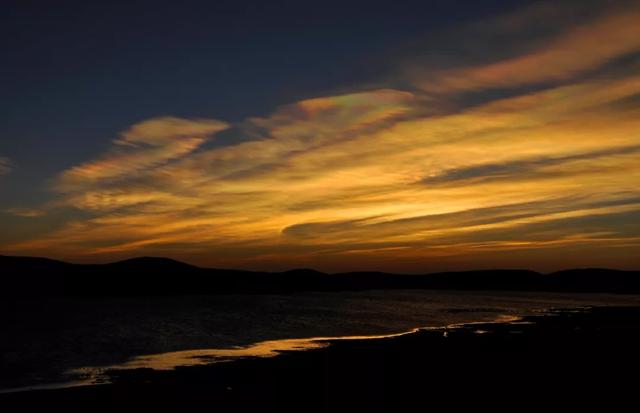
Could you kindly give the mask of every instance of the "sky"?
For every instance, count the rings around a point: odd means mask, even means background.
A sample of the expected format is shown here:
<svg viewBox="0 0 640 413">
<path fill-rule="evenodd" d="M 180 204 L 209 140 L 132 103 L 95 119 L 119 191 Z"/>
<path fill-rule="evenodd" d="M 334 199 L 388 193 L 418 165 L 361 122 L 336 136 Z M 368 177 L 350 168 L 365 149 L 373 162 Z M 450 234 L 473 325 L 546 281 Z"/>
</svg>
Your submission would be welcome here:
<svg viewBox="0 0 640 413">
<path fill-rule="evenodd" d="M 107 262 L 138 256 L 165 256 L 208 267 L 278 270 L 306 267 L 327 271 L 374 270 L 412 272 L 491 268 L 527 268 L 544 271 L 576 267 L 640 268 L 640 1 L 456 1 L 341 2 L 260 1 L 104 2 L 8 0 L 0 13 L 0 212 L 0 254 L 44 256 L 76 262 Z"/>
</svg>

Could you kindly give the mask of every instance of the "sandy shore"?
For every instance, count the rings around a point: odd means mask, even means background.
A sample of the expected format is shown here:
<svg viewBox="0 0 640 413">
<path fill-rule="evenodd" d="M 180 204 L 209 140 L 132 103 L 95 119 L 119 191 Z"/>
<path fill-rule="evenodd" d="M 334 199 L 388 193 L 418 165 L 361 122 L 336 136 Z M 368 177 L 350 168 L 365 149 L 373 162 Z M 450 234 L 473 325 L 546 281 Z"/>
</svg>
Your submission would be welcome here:
<svg viewBox="0 0 640 413">
<path fill-rule="evenodd" d="M 640 307 L 597 307 L 583 310 L 558 310 L 508 323 L 476 323 L 447 328 L 426 329 L 399 336 L 373 339 L 333 340 L 326 346 L 300 352 L 284 352 L 273 358 L 249 358 L 214 365 L 185 367 L 163 371 L 147 369 L 113 370 L 108 373 L 114 384 L 55 390 L 43 390 L 1 395 L 0 403 L 17 411 L 106 412 L 279 411 L 382 411 L 448 409 L 490 407 L 507 409 L 516 406 L 519 410 L 548 405 L 570 408 L 600 404 L 609 411 L 634 397 L 636 384 L 635 375 L 640 364 Z"/>
<path fill-rule="evenodd" d="M 640 306 L 640 296 L 601 294 L 579 294 L 491 292 L 377 290 L 357 292 L 274 295 L 194 296 L 174 297 L 34 300 L 0 301 L 0 391 L 23 387 L 65 385 L 70 381 L 83 382 L 87 368 L 94 371 L 115 366 L 157 367 L 157 363 L 138 363 L 157 354 L 160 358 L 151 361 L 193 364 L 184 361 L 185 352 L 193 351 L 226 357 L 251 352 L 251 347 L 266 342 L 269 352 L 272 345 L 280 346 L 285 342 L 321 337 L 369 336 L 403 333 L 419 327 L 442 327 L 450 324 L 493 320 L 503 315 L 529 315 L 551 308 L 571 308 L 587 306 Z M 167 360 L 167 355 L 175 355 L 177 360 Z M 82 370 L 79 375 L 69 373 Z"/>
</svg>

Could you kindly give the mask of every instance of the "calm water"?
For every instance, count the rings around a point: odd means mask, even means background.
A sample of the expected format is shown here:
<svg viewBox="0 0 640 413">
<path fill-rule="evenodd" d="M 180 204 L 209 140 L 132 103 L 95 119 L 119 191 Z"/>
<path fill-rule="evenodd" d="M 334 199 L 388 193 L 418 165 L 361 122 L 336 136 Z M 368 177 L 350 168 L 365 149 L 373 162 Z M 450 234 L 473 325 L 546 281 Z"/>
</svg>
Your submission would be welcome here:
<svg viewBox="0 0 640 413">
<path fill-rule="evenodd" d="M 245 356 L 271 356 L 283 349 L 302 349 L 325 345 L 322 339 L 306 340 L 310 338 L 361 337 L 398 334 L 422 327 L 437 327 L 466 322 L 491 321 L 504 317 L 524 315 L 551 308 L 567 308 L 594 305 L 640 305 L 640 297 L 629 296 L 535 293 L 449 292 L 412 290 L 253 296 L 246 295 L 151 298 L 147 299 L 53 300 L 12 303 L 4 303 L 0 317 L 4 331 L 0 339 L 0 390 L 41 386 L 63 386 L 101 381 L 100 372 L 109 367 L 128 368 L 148 367 L 165 370 L 177 366 L 223 361 Z"/>
</svg>

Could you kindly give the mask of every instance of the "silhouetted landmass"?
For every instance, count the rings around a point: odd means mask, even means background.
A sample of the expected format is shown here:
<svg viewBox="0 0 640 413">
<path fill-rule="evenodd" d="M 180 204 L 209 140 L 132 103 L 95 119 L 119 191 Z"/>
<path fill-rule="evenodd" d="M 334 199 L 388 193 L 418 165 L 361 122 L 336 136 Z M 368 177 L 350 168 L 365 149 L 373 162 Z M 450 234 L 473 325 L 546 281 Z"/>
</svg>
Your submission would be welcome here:
<svg viewBox="0 0 640 413">
<path fill-rule="evenodd" d="M 640 293 L 640 271 L 624 271 L 605 269 L 575 269 L 546 274 L 525 270 L 490 270 L 436 273 L 420 275 L 395 274 L 376 272 L 357 272 L 329 274 L 307 269 L 301 269 L 276 273 L 235 270 L 202 268 L 166 258 L 142 257 L 108 264 L 73 264 L 45 258 L 0 256 L 0 268 L 2 272 L 0 296 L 116 296 L 251 293 L 284 293 L 302 291 L 348 291 L 372 289 L 427 289 L 583 292 Z"/>
<path fill-rule="evenodd" d="M 640 344 L 640 307 L 607 307 L 578 311 L 559 311 L 525 318 L 522 322 L 469 324 L 453 328 L 427 329 L 400 336 L 365 340 L 334 340 L 328 347 L 307 351 L 285 352 L 274 358 L 247 358 L 230 362 L 160 371 L 151 369 L 113 370 L 108 372 L 113 384 L 53 390 L 41 390 L 0 395 L 0 404 L 9 412 L 155 412 L 377 412 L 522 411 L 526 412 L 555 411 L 632 411 L 637 401 L 637 385 L 634 374 L 640 366 L 637 348 Z"/>
</svg>

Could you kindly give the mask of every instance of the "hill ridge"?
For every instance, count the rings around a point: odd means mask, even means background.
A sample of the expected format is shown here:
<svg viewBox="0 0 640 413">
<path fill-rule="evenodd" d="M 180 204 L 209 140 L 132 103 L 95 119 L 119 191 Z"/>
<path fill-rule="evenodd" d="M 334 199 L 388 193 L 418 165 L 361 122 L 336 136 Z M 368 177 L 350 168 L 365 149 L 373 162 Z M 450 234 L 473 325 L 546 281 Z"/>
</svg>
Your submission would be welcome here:
<svg viewBox="0 0 640 413">
<path fill-rule="evenodd" d="M 340 273 L 327 273 L 307 268 L 301 268 L 280 272 L 254 271 L 198 267 L 175 259 L 162 257 L 136 257 L 105 264 L 77 264 L 41 257 L 25 257 L 0 255 L 0 269 L 4 275 L 0 280 L 0 296 L 102 296 L 261 293 L 287 293 L 303 291 L 342 291 L 376 289 L 430 289 L 586 292 L 640 293 L 640 272 L 601 268 L 581 268 L 561 270 L 546 274 L 524 269 L 503 269 L 458 271 L 421 274 L 399 274 L 369 271 L 360 271 Z"/>
</svg>

